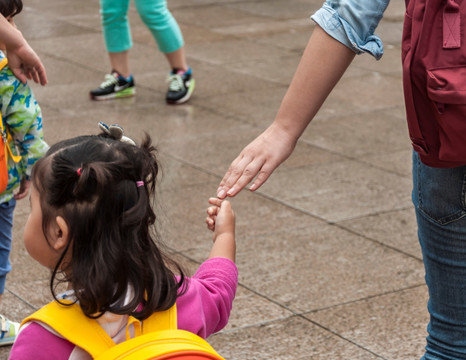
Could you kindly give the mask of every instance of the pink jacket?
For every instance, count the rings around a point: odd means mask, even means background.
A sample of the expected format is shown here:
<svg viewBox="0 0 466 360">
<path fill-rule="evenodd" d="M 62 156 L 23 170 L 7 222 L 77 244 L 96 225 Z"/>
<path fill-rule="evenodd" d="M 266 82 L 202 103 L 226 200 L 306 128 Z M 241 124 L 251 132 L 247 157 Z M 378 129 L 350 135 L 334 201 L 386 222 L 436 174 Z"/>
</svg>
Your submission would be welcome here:
<svg viewBox="0 0 466 360">
<path fill-rule="evenodd" d="M 191 278 L 187 279 L 189 285 L 187 291 L 177 299 L 177 308 L 178 328 L 192 332 L 204 338 L 222 329 L 228 322 L 229 317 L 238 282 L 238 274 L 236 266 L 233 262 L 225 258 L 215 258 L 205 261 Z M 30 323 L 19 335 L 10 353 L 10 360 L 27 360 L 31 359 L 40 360 L 62 360 L 69 359 L 75 347 L 72 343 L 56 335 L 45 327 L 38 323 Z"/>
</svg>

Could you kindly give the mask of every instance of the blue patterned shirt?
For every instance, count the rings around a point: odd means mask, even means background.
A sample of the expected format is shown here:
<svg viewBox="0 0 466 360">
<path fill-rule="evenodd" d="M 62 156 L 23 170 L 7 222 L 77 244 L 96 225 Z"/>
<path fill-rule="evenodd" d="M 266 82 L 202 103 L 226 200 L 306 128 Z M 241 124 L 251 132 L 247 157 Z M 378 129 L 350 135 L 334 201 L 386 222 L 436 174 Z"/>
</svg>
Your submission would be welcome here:
<svg viewBox="0 0 466 360">
<path fill-rule="evenodd" d="M 44 156 L 49 147 L 43 139 L 42 118 L 41 110 L 37 102 L 29 85 L 21 83 L 14 75 L 7 65 L 0 70 L 0 111 L 5 125 L 13 139 L 9 146 L 16 155 L 21 155 L 21 160 L 17 163 L 10 159 L 8 162 L 8 183 L 7 188 L 4 192 L 0 194 L 0 203 L 8 201 L 13 197 L 14 192 L 20 185 L 21 179 L 28 178 L 31 174 L 32 167 L 38 159 Z M 0 50 L 0 62 L 5 58 L 5 54 Z"/>
</svg>

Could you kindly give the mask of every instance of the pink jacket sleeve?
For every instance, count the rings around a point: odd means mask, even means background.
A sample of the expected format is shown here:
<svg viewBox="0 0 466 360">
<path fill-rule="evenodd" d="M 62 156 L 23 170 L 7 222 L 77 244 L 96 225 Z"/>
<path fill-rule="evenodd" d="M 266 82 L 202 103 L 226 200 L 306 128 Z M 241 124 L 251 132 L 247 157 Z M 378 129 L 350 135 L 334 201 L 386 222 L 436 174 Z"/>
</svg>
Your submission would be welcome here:
<svg viewBox="0 0 466 360">
<path fill-rule="evenodd" d="M 228 321 L 236 291 L 238 280 L 238 273 L 236 265 L 229 259 L 219 257 L 210 259 L 201 264 L 201 265 L 192 278 L 187 279 L 188 290 L 177 299 L 177 308 L 178 328 L 192 332 L 204 338 L 205 338 L 225 327 Z"/>
<path fill-rule="evenodd" d="M 36 323 L 30 323 L 25 329 L 21 331 L 12 348 L 9 359 L 12 360 L 28 360 L 32 359 L 39 360 L 59 360 L 68 359 L 75 346 L 65 339 L 59 337 L 50 332 L 40 325 Z"/>
</svg>

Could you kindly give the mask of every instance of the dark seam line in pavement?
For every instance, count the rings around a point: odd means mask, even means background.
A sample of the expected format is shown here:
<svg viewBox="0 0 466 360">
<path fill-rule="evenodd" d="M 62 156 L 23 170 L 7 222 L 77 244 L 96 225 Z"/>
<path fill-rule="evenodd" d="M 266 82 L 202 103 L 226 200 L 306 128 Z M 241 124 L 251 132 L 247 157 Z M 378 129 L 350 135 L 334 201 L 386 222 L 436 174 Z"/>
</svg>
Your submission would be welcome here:
<svg viewBox="0 0 466 360">
<path fill-rule="evenodd" d="M 423 262 L 422 258 L 419 258 L 414 255 L 411 254 L 393 246 L 387 244 L 380 241 L 359 233 L 353 230 L 340 225 L 340 224 L 335 223 L 334 223 L 328 225 L 331 225 L 358 236 L 362 238 L 367 240 L 384 247 L 392 250 L 398 253 L 399 253 L 416 260 L 420 263 L 424 263 Z M 373 214 L 376 215 L 378 214 Z"/>
<path fill-rule="evenodd" d="M 251 328 L 270 325 L 271 324 L 280 322 L 284 320 L 295 318 L 300 318 L 305 321 L 311 323 L 316 326 L 329 333 L 345 341 L 350 343 L 359 348 L 381 359 L 385 359 L 385 358 L 362 346 L 358 344 L 353 341 L 342 336 L 323 326 L 322 325 L 304 317 L 299 314 L 295 314 L 287 317 L 282 318 L 278 318 L 273 320 L 243 326 L 232 329 L 222 330 L 217 333 L 213 334 L 212 337 L 224 334 L 230 334 Z"/>
<path fill-rule="evenodd" d="M 38 307 L 32 304 L 28 301 L 19 295 L 12 291 L 8 289 L 8 286 L 6 286 L 5 289 L 11 294 L 35 310 L 37 310 L 42 306 Z"/>
<path fill-rule="evenodd" d="M 345 337 L 322 325 L 304 317 L 301 315 L 297 315 L 305 320 L 326 331 L 343 340 L 348 342 L 361 349 L 381 359 L 387 359 L 382 356 L 357 343 L 352 340 Z"/>
<path fill-rule="evenodd" d="M 308 311 L 296 313 L 296 315 L 304 315 L 332 309 L 342 306 L 350 305 L 352 304 L 369 300 L 384 296 L 400 293 L 409 290 L 418 289 L 416 288 L 426 287 L 425 283 L 420 283 L 420 284 L 408 286 L 404 288 L 394 290 L 361 298 L 342 303 L 336 304 L 326 307 L 319 308 Z"/>
<path fill-rule="evenodd" d="M 245 285 L 240 282 L 237 285 L 264 299 L 291 313 L 291 315 L 267 321 L 251 324 L 233 329 L 223 330 L 217 333 L 218 334 L 234 333 L 249 328 L 253 328 L 259 326 L 263 326 L 295 317 L 298 317 L 334 335 L 375 356 L 381 359 L 385 359 L 385 358 L 362 346 L 349 339 L 346 338 L 326 327 L 304 316 L 307 314 L 311 314 L 320 311 L 326 310 L 367 300 L 400 292 L 407 290 L 418 288 L 423 286 L 423 284 L 408 287 L 394 291 L 387 292 L 343 303 L 337 304 L 333 306 L 316 309 L 305 312 L 296 312 L 295 310 L 291 309 L 277 301 L 268 297 Z M 173 250 L 174 254 L 181 256 L 197 264 L 202 263 L 179 251 Z"/>
<path fill-rule="evenodd" d="M 340 303 L 330 306 L 319 308 L 313 310 L 307 311 L 296 311 L 281 303 L 277 300 L 275 300 L 240 282 L 238 282 L 238 285 L 253 293 L 267 301 L 272 303 L 290 312 L 294 315 L 299 316 L 307 314 L 311 314 L 320 311 L 332 309 L 340 306 L 344 306 L 352 304 L 359 302 L 377 298 L 383 296 L 400 293 L 401 292 L 418 288 L 425 286 L 424 282 L 416 285 L 407 286 L 407 287 L 390 291 L 387 291 L 379 294 L 367 296 L 362 298 L 356 299 L 349 301 Z M 184 254 L 180 251 L 176 251 L 175 254 L 183 257 L 188 260 L 193 262 L 198 265 L 202 263 L 188 255 Z"/>
<path fill-rule="evenodd" d="M 418 261 L 422 261 L 422 260 L 413 255 L 403 251 L 399 249 L 376 240 L 359 233 L 351 229 L 346 228 L 342 226 L 337 222 L 329 221 L 326 219 L 311 213 L 307 211 L 289 204 L 286 202 L 273 197 L 263 193 L 259 190 L 253 192 L 257 195 L 277 203 L 294 210 L 318 220 L 322 221 L 331 226 L 333 226 L 363 238 L 379 245 L 397 252 L 398 253 L 405 255 Z M 162 152 L 167 156 L 186 165 L 190 166 L 202 172 L 215 177 L 220 178 L 217 174 L 198 166 L 178 157 L 172 155 L 168 153 Z M 391 211 L 400 211 L 405 210 L 411 207 L 403 207 L 399 209 L 383 211 L 371 213 L 370 216 L 374 216 L 387 213 Z M 351 218 L 347 219 L 341 220 L 339 221 L 344 221 L 351 220 Z M 359 217 L 354 218 L 360 218 L 364 216 Z"/>
</svg>

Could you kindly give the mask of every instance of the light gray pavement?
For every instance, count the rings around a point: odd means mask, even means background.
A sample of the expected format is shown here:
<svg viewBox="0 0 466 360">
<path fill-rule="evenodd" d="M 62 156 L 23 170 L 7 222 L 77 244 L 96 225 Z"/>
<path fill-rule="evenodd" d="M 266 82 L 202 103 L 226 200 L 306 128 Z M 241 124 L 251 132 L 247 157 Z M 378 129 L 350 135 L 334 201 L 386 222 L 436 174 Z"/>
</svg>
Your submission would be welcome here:
<svg viewBox="0 0 466 360">
<path fill-rule="evenodd" d="M 369 56 L 358 57 L 301 139 L 294 153 L 260 190 L 254 193 L 245 191 L 232 200 L 237 217 L 237 259 L 240 283 L 229 325 L 209 340 L 227 360 L 258 359 L 418 359 L 423 352 L 428 316 L 426 309 L 427 294 L 413 211 L 410 200 L 411 182 L 410 174 L 411 150 L 404 117 L 400 59 L 400 45 L 404 0 L 392 0 L 378 32 L 385 41 L 385 55 L 379 63 Z M 32 85 L 43 112 L 45 135 L 49 143 L 80 134 L 96 133 L 98 121 L 121 124 L 129 136 L 139 139 L 145 130 L 152 136 L 159 148 L 164 170 L 160 192 L 159 223 L 164 239 L 191 270 L 208 256 L 211 236 L 204 224 L 208 197 L 215 195 L 216 188 L 227 167 L 240 150 L 272 121 L 314 26 L 308 18 L 321 4 L 323 0 L 169 0 L 169 5 L 184 33 L 189 64 L 193 67 L 198 86 L 188 106 L 167 106 L 164 102 L 168 66 L 133 7 L 129 11 L 135 43 L 131 55 L 131 64 L 137 85 L 136 98 L 107 102 L 91 102 L 87 92 L 100 83 L 109 69 L 100 28 L 98 0 L 24 0 L 25 10 L 17 19 L 18 25 L 46 65 L 49 81 L 46 87 Z M 26 199 L 17 205 L 14 245 L 11 256 L 13 268 L 8 280 L 1 312 L 18 321 L 49 301 L 48 272 L 28 257 L 22 242 L 23 228 L 30 208 Z M 0 358 L 6 359 L 10 348 L 2 348 Z"/>
</svg>

